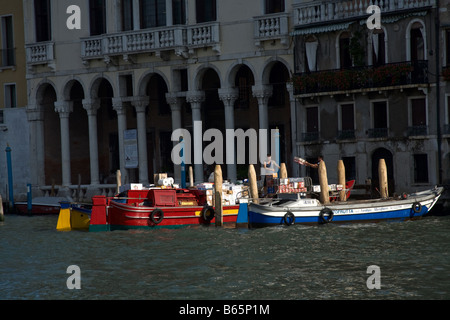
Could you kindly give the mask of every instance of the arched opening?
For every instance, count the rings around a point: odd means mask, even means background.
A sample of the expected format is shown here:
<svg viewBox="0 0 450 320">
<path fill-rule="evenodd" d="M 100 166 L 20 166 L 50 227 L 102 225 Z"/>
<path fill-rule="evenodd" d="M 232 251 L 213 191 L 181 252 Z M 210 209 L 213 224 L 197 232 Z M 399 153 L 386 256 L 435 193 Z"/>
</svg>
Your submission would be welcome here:
<svg viewBox="0 0 450 320">
<path fill-rule="evenodd" d="M 168 91 L 168 87 L 163 77 L 159 74 L 155 74 L 150 77 L 146 89 L 146 94 L 149 98 L 149 105 L 146 113 L 147 117 L 147 143 L 148 171 L 151 182 L 154 173 L 163 172 L 167 173 L 172 177 L 174 172 L 174 166 L 171 160 L 172 141 L 171 140 L 172 127 L 171 118 L 171 111 L 170 106 L 167 102 L 165 96 Z"/>
<path fill-rule="evenodd" d="M 205 95 L 205 99 L 202 106 L 203 132 L 210 128 L 219 129 L 222 133 L 223 137 L 225 137 L 225 116 L 223 103 L 219 98 L 218 90 L 221 86 L 220 79 L 216 71 L 210 68 L 205 71 L 202 78 L 200 90 L 204 91 Z M 204 168 L 204 177 L 208 177 L 210 173 L 214 171 L 214 165 L 207 166 L 205 163 Z M 227 170 L 226 166 L 222 166 L 223 176 L 227 176 Z M 207 141 L 203 143 L 203 150 L 209 144 L 211 143 Z M 225 150 L 223 150 L 224 158 L 225 160 Z"/>
<path fill-rule="evenodd" d="M 61 135 L 59 115 L 55 110 L 55 104 L 57 97 L 55 90 L 51 84 L 44 84 L 40 90 L 42 93 L 41 98 L 39 101 L 39 108 L 43 111 L 44 133 L 44 161 L 45 181 L 45 185 L 62 185 L 61 154 Z"/>
<path fill-rule="evenodd" d="M 425 48 L 424 33 L 423 35 L 424 30 L 423 25 L 419 22 L 414 22 L 411 27 L 409 34 L 410 39 L 410 43 L 411 61 L 414 61 L 425 60 Z"/>
<path fill-rule="evenodd" d="M 288 170 L 292 173 L 291 162 L 286 159 L 292 159 L 291 136 L 290 102 L 286 84 L 289 80 L 289 71 L 283 63 L 279 62 L 275 62 L 272 66 L 269 77 L 269 84 L 273 87 L 273 92 L 268 102 L 269 130 L 278 128 L 280 135 L 280 163 L 283 162 L 288 166 Z"/>
<path fill-rule="evenodd" d="M 238 91 L 238 97 L 234 105 L 235 129 L 242 129 L 245 131 L 251 128 L 258 129 L 259 125 L 257 116 L 258 114 L 258 104 L 257 100 L 252 93 L 252 88 L 255 84 L 254 76 L 250 68 L 245 65 L 240 65 L 235 75 L 234 84 Z M 247 140 L 245 151 L 245 164 L 241 164 L 237 163 L 236 167 L 237 175 L 237 179 L 244 179 L 248 177 L 249 152 L 250 148 Z M 237 154 L 237 145 L 235 145 L 235 154 Z"/>
<path fill-rule="evenodd" d="M 372 197 L 380 197 L 379 188 L 379 182 L 378 167 L 380 159 L 384 159 L 386 164 L 388 177 L 388 189 L 390 195 L 395 192 L 394 167 L 393 164 L 393 157 L 392 153 L 388 150 L 384 148 L 377 148 L 372 154 L 372 159 L 371 157 L 372 165 Z"/>
<path fill-rule="evenodd" d="M 78 81 L 74 81 L 71 85 L 68 98 L 72 104 L 72 111 L 69 117 L 70 143 L 71 169 L 71 180 L 73 184 L 90 184 L 90 165 L 89 142 L 89 132 L 87 112 L 83 107 L 82 101 L 85 97 L 83 87 Z"/>
<path fill-rule="evenodd" d="M 108 80 L 103 78 L 97 80 L 99 81 L 97 90 L 94 92 L 100 103 L 100 107 L 97 114 L 98 153 L 99 161 L 99 174 L 101 183 L 115 183 L 115 173 L 120 168 L 119 157 L 119 148 L 117 126 L 117 114 L 112 107 L 113 89 Z"/>
</svg>

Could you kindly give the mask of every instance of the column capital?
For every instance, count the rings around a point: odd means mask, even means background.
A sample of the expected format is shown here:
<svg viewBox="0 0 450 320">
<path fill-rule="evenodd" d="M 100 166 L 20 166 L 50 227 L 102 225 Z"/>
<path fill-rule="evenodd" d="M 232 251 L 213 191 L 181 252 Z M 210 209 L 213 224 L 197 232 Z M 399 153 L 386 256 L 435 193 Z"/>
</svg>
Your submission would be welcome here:
<svg viewBox="0 0 450 320">
<path fill-rule="evenodd" d="M 191 103 L 191 108 L 199 108 L 201 103 L 205 101 L 205 92 L 203 91 L 197 90 L 199 91 L 188 91 L 186 95 L 186 101 L 189 103 Z"/>
<path fill-rule="evenodd" d="M 170 106 L 172 112 L 181 111 L 182 104 L 183 98 L 178 96 L 178 94 L 174 92 L 170 92 L 165 94 L 166 101 Z"/>
<path fill-rule="evenodd" d="M 96 115 L 97 113 L 97 111 L 100 107 L 100 99 L 84 99 L 82 100 L 83 108 L 87 111 L 88 115 Z"/>
<path fill-rule="evenodd" d="M 266 85 L 258 84 L 260 85 L 256 85 L 252 86 L 252 93 L 254 97 L 258 99 L 258 103 L 260 99 L 263 99 L 264 101 L 271 97 L 273 93 L 273 86 L 271 85 Z"/>
<path fill-rule="evenodd" d="M 112 104 L 113 110 L 115 110 L 118 115 L 122 115 L 126 114 L 126 106 L 122 98 L 112 98 Z"/>
<path fill-rule="evenodd" d="M 239 95 L 239 91 L 238 88 L 233 87 L 230 87 L 226 88 L 219 88 L 218 91 L 219 99 L 224 103 L 225 107 L 232 107 L 234 106 L 234 102 L 238 99 Z"/>
<path fill-rule="evenodd" d="M 147 96 L 136 96 L 138 97 L 133 97 L 132 101 L 131 99 L 131 103 L 135 108 L 137 113 L 144 113 L 149 103 L 149 97 Z"/>
<path fill-rule="evenodd" d="M 54 104 L 55 112 L 59 113 L 59 116 L 62 118 L 69 117 L 70 114 L 73 110 L 73 105 L 71 101 L 65 100 L 63 101 L 55 101 Z"/>
</svg>

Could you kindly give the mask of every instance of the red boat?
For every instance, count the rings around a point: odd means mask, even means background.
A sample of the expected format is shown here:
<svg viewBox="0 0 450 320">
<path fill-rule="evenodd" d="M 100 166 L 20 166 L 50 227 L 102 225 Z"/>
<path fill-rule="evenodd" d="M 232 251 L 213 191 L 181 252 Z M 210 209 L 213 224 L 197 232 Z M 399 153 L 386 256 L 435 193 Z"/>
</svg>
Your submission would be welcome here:
<svg viewBox="0 0 450 320">
<path fill-rule="evenodd" d="M 209 224 L 215 222 L 215 208 L 209 205 L 206 200 L 206 194 L 204 190 L 190 189 L 179 189 L 171 188 L 167 189 L 157 188 L 151 188 L 143 190 L 128 190 L 126 194 L 120 194 L 118 197 L 110 198 L 103 196 L 94 196 L 89 231 L 99 231 L 137 229 L 169 228 L 193 225 Z M 236 223 L 239 205 L 223 205 L 223 223 Z"/>
</svg>

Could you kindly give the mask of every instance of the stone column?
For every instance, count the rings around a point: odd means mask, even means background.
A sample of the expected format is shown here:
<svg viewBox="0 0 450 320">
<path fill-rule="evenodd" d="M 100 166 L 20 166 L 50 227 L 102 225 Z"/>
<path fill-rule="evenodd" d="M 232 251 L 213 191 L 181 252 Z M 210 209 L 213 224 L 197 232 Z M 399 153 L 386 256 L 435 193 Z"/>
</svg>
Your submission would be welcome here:
<svg viewBox="0 0 450 320">
<path fill-rule="evenodd" d="M 89 144 L 90 166 L 90 175 L 91 185 L 96 185 L 100 184 L 99 175 L 99 169 L 98 148 L 97 125 L 97 112 L 100 107 L 100 101 L 97 99 L 85 99 L 81 102 L 83 103 L 83 107 L 87 112 L 88 116 L 89 134 Z"/>
<path fill-rule="evenodd" d="M 172 126 L 172 132 L 177 129 L 181 128 L 181 110 L 183 98 L 178 97 L 176 93 L 166 93 L 166 100 L 168 104 L 169 104 L 171 108 Z M 181 182 L 181 165 L 174 165 L 174 177 L 175 183 L 180 184 Z M 172 146 L 174 146 L 179 143 L 174 141 Z"/>
<path fill-rule="evenodd" d="M 69 116 L 73 109 L 73 107 L 70 101 L 57 101 L 54 103 L 55 111 L 59 113 L 60 120 L 61 142 L 61 149 L 62 171 L 62 186 L 67 187 L 71 185 L 71 172 L 70 143 L 69 120 Z"/>
<path fill-rule="evenodd" d="M 148 97 L 136 97 L 132 103 L 136 110 L 137 123 L 138 139 L 138 147 L 139 169 L 139 182 L 143 184 L 149 184 L 148 173 L 147 145 L 146 117 L 146 109 L 149 103 Z"/>
<path fill-rule="evenodd" d="M 194 153 L 193 151 L 194 159 L 194 183 L 196 184 L 204 182 L 203 171 L 203 151 L 202 144 L 203 140 L 202 136 L 203 136 L 203 132 L 199 133 L 202 135 L 199 137 L 196 137 L 194 131 L 194 136 L 191 141 L 194 146 Z M 201 105 L 205 98 L 205 93 L 202 91 L 189 91 L 186 98 L 187 102 L 191 104 L 192 113 L 193 129 L 196 121 L 202 121 L 201 116 Z M 195 163 L 195 155 L 200 155 L 202 160 L 201 163 Z"/>
<path fill-rule="evenodd" d="M 259 84 L 252 87 L 252 92 L 254 97 L 258 99 L 259 123 L 259 129 L 267 129 L 267 144 L 266 148 L 267 152 L 265 153 L 270 153 L 270 148 L 269 150 L 270 142 L 271 137 L 269 129 L 268 112 L 268 100 L 272 95 L 273 91 L 273 87 L 270 85 L 263 85 Z M 261 154 L 260 150 L 260 161 L 264 161 L 266 154 Z M 260 146 L 261 151 L 261 136 L 259 136 Z"/>
<path fill-rule="evenodd" d="M 28 109 L 27 107 L 27 116 L 30 127 L 30 165 L 31 181 L 33 189 L 40 190 L 39 186 L 45 185 L 45 167 L 44 144 L 44 118 L 43 111 L 37 107 Z"/>
<path fill-rule="evenodd" d="M 235 128 L 234 121 L 234 104 L 236 100 L 239 96 L 239 92 L 237 88 L 224 88 L 218 90 L 220 100 L 224 103 L 225 123 L 225 129 L 231 129 L 234 133 Z M 227 153 L 226 159 L 227 169 L 227 178 L 232 182 L 236 182 L 237 178 L 236 159 L 235 151 L 233 147 L 233 155 L 232 159 Z"/>
<path fill-rule="evenodd" d="M 121 183 L 124 184 L 127 179 L 128 173 L 125 167 L 125 161 L 124 138 L 124 131 L 127 130 L 126 119 L 126 107 L 124 106 L 121 98 L 112 98 L 113 109 L 117 112 L 118 120 L 118 129 L 119 151 L 119 159 L 121 175 Z"/>
</svg>

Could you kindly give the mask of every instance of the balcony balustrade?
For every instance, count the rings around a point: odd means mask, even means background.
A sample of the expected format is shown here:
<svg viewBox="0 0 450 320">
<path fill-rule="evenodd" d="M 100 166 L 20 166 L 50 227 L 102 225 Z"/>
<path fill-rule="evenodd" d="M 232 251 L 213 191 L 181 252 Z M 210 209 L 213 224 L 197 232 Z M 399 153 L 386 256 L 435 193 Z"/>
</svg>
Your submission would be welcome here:
<svg viewBox="0 0 450 320">
<path fill-rule="evenodd" d="M 375 88 L 392 87 L 404 85 L 419 84 L 423 84 L 428 83 L 428 61 L 423 60 L 419 61 L 412 61 L 386 64 L 381 66 L 377 66 L 355 67 L 347 69 L 324 70 L 315 72 L 294 74 L 292 78 L 296 95 L 343 91 L 358 90 L 369 88 Z"/>
<path fill-rule="evenodd" d="M 82 51 L 81 55 L 84 60 L 101 58 L 109 56 L 135 54 L 145 52 L 155 52 L 173 50 L 178 54 L 184 54 L 188 50 L 192 50 L 195 48 L 212 46 L 216 51 L 220 40 L 219 35 L 219 24 L 216 22 L 210 23 L 198 24 L 194 26 L 174 26 L 127 32 L 123 32 L 115 34 L 107 34 L 99 36 L 84 38 L 82 40 Z"/>
<path fill-rule="evenodd" d="M 40 42 L 38 43 L 30 44 L 26 45 L 26 58 L 27 64 L 31 65 L 42 64 L 47 64 L 53 62 L 54 58 L 54 42 Z"/>
<path fill-rule="evenodd" d="M 310 24 L 332 22 L 339 20 L 362 18 L 369 16 L 369 15 L 366 11 L 370 5 L 377 5 L 383 14 L 399 11 L 407 11 L 431 7 L 431 6 L 435 5 L 435 0 L 353 0 L 339 1 L 336 0 L 332 1 L 312 1 L 305 3 L 293 4 L 294 16 L 294 26 L 299 27 Z"/>
<path fill-rule="evenodd" d="M 280 39 L 282 44 L 287 45 L 289 42 L 289 14 L 285 13 L 276 13 L 267 15 L 254 17 L 254 37 L 256 46 L 260 47 L 262 41 L 272 40 L 276 40 Z"/>
</svg>

